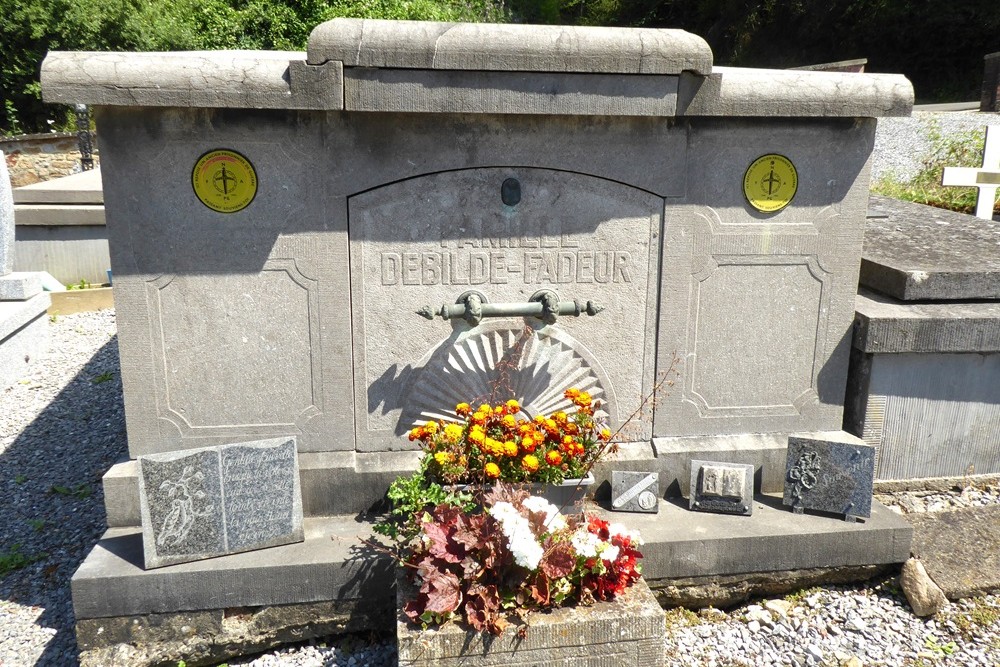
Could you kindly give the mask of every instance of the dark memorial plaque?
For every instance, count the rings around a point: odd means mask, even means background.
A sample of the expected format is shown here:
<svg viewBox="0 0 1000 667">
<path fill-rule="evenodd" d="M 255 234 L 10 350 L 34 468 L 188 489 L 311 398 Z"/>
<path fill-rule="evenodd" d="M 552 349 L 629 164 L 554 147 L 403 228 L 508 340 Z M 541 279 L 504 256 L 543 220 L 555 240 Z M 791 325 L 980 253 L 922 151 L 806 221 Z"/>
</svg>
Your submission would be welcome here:
<svg viewBox="0 0 1000 667">
<path fill-rule="evenodd" d="M 790 436 L 788 444 L 783 503 L 795 511 L 814 510 L 844 515 L 845 519 L 850 521 L 870 517 L 873 489 L 875 448 L 852 436 L 845 434 L 842 441 Z"/>
<path fill-rule="evenodd" d="M 139 457 L 140 504 L 146 569 L 296 542 L 304 540 L 296 442 L 294 438 L 280 438 Z"/>
<path fill-rule="evenodd" d="M 697 460 L 692 460 L 691 467 L 689 510 L 751 516 L 753 511 L 754 465 Z"/>
</svg>

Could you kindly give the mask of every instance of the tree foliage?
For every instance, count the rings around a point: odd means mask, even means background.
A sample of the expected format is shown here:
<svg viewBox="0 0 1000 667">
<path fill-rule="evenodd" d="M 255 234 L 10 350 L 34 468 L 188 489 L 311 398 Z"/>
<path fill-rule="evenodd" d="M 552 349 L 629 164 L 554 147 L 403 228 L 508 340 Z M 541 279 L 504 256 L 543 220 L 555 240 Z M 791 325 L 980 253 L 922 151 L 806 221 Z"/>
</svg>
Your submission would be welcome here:
<svg viewBox="0 0 1000 667">
<path fill-rule="evenodd" d="M 1000 3 L 996 0 L 953 0 L 947 4 L 928 0 L 72 0 L 0 0 L 0 96 L 5 104 L 0 112 L 0 133 L 39 131 L 64 120 L 65 111 L 41 103 L 38 79 L 41 60 L 49 50 L 303 49 L 312 26 L 336 16 L 373 18 L 454 21 L 507 21 L 538 23 L 682 28 L 706 38 L 718 64 L 778 68 L 865 57 L 871 72 L 901 72 L 913 80 L 919 100 L 974 99 L 979 97 L 984 55 L 1000 50 Z"/>
</svg>

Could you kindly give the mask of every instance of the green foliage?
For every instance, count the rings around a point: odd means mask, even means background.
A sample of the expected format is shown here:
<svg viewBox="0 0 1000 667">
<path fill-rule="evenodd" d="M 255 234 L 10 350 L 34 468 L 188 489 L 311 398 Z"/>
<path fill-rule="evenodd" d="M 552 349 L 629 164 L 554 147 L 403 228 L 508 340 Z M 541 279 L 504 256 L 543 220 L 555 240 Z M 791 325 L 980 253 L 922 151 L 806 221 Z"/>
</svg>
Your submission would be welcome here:
<svg viewBox="0 0 1000 667">
<path fill-rule="evenodd" d="M 941 186 L 943 168 L 951 166 L 978 167 L 982 165 L 982 132 L 972 131 L 953 136 L 942 136 L 939 126 L 931 126 L 928 137 L 931 143 L 931 150 L 922 162 L 921 169 L 915 177 L 908 181 L 903 181 L 891 175 L 880 179 L 872 184 L 872 191 L 890 197 L 967 213 L 974 213 L 978 189 L 970 187 Z"/>
<path fill-rule="evenodd" d="M 61 485 L 52 485 L 49 490 L 51 493 L 59 495 L 74 497 L 80 499 L 87 499 L 93 492 L 89 485 L 82 483 L 72 488 Z"/>
<path fill-rule="evenodd" d="M 46 521 L 43 519 L 28 519 L 27 522 L 36 532 L 40 532 L 44 529 L 46 525 Z"/>
<path fill-rule="evenodd" d="M 32 554 L 27 554 L 21 553 L 21 544 L 13 544 L 8 548 L 0 552 L 0 577 L 4 577 L 11 572 L 26 567 L 31 564 L 47 557 L 46 553 Z"/>
<path fill-rule="evenodd" d="M 15 484 L 21 485 L 29 479 L 23 474 L 17 474 L 14 478 Z"/>
<path fill-rule="evenodd" d="M 374 531 L 398 542 L 407 542 L 419 532 L 419 522 L 425 511 L 441 504 L 447 504 L 459 507 L 466 511 L 470 511 L 475 507 L 471 493 L 454 489 L 447 489 L 427 479 L 426 466 L 429 457 L 424 457 L 418 470 L 408 477 L 400 477 L 393 481 L 386 495 L 392 504 L 388 517 L 374 526 Z"/>
<path fill-rule="evenodd" d="M 92 384 L 101 384 L 109 381 L 114 378 L 114 372 L 107 371 L 98 375 L 91 379 Z"/>
</svg>

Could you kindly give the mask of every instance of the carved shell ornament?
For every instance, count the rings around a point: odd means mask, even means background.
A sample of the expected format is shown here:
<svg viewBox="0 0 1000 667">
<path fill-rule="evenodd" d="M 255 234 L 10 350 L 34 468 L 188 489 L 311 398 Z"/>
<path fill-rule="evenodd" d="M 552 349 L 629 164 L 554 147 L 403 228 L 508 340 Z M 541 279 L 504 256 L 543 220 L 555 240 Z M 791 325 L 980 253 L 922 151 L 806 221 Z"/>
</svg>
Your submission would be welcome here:
<svg viewBox="0 0 1000 667">
<path fill-rule="evenodd" d="M 413 426 L 431 421 L 465 422 L 453 411 L 457 403 L 496 402 L 514 398 L 521 404 L 521 417 L 530 419 L 539 414 L 550 414 L 555 411 L 575 412 L 576 408 L 564 395 L 566 389 L 574 387 L 587 392 L 603 405 L 597 416 L 615 418 L 613 405 L 609 405 L 606 387 L 610 386 L 603 371 L 582 344 L 564 332 L 552 327 L 538 329 L 493 325 L 478 328 L 456 342 L 446 341 L 430 354 L 411 386 L 397 431 L 403 434 Z"/>
</svg>

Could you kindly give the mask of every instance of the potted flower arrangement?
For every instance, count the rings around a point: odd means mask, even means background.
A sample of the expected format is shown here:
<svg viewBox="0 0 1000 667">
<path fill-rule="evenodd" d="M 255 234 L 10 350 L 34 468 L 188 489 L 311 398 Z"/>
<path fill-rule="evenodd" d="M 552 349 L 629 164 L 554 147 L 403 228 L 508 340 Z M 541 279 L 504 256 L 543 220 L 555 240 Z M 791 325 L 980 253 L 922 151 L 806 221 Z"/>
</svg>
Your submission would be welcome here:
<svg viewBox="0 0 1000 667">
<path fill-rule="evenodd" d="M 523 618 L 529 611 L 613 599 L 641 577 L 641 536 L 591 513 L 562 514 L 566 501 L 556 505 L 539 494 L 554 485 L 579 485 L 576 479 L 594 479 L 589 470 L 605 454 L 614 450 L 614 436 L 598 412 L 601 406 L 585 392 L 570 388 L 565 394 L 573 408 L 529 419 L 513 399 L 497 405 L 460 403 L 455 409 L 458 421 L 429 421 L 410 430 L 409 439 L 419 444 L 425 455 L 414 475 L 396 480 L 387 494 L 394 506 L 388 518 L 376 526 L 376 531 L 395 539 L 397 557 L 408 577 L 399 583 L 404 594 L 403 612 L 408 619 L 425 627 L 456 620 L 479 632 L 500 635 L 514 617 Z"/>
</svg>

